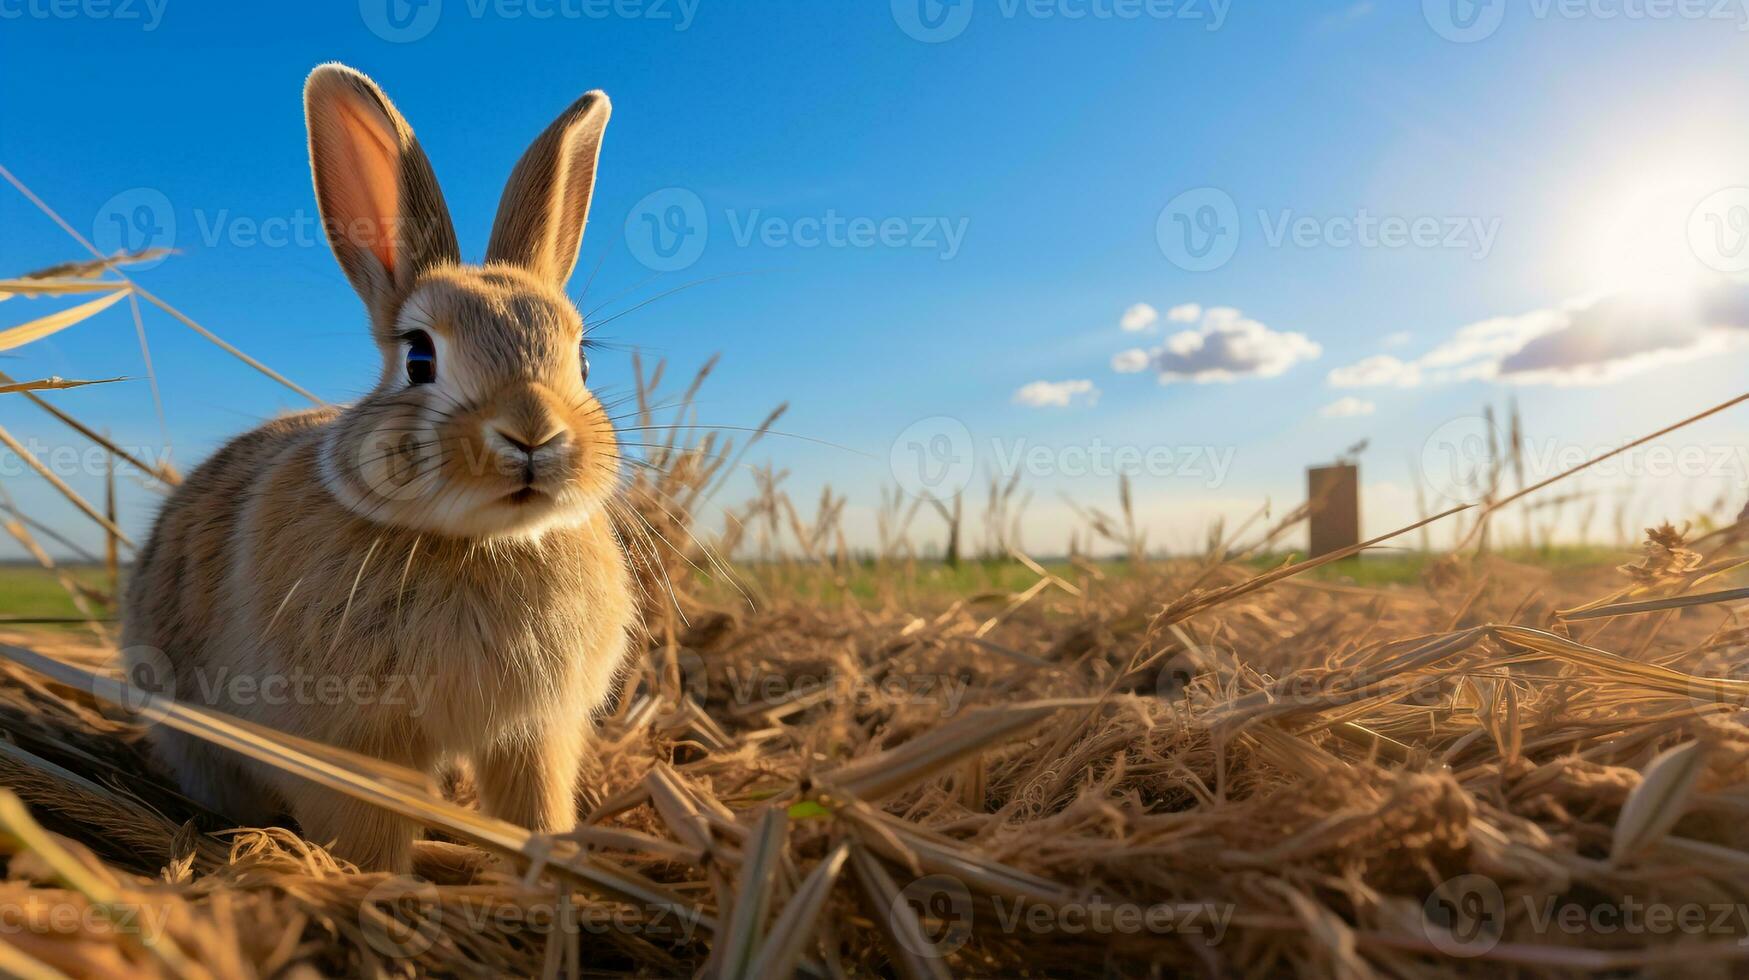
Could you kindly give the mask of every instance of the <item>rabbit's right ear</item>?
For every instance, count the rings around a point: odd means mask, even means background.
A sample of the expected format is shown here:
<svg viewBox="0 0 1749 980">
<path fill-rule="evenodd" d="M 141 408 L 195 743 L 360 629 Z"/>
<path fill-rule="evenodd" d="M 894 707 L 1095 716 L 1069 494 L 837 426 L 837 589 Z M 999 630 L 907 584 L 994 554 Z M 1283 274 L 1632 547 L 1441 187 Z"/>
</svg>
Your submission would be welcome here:
<svg viewBox="0 0 1749 980">
<path fill-rule="evenodd" d="M 431 167 L 404 118 L 370 78 L 344 65 L 333 63 L 318 67 L 305 82 L 305 105 L 312 173 L 324 230 L 341 266 L 379 325 L 411 288 L 421 272 L 439 262 L 459 262 L 459 248 L 452 223 Z"/>
</svg>

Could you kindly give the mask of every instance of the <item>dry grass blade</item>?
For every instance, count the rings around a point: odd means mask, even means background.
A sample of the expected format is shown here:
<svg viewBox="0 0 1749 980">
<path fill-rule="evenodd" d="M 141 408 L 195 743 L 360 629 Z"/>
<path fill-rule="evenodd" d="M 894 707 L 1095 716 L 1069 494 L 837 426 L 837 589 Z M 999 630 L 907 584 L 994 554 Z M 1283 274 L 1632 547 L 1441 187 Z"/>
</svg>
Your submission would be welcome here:
<svg viewBox="0 0 1749 980">
<path fill-rule="evenodd" d="M 707 853 L 714 851 L 708 821 L 691 794 L 687 792 L 673 772 L 665 765 L 657 765 L 646 775 L 644 783 L 652 803 L 670 831 L 688 847 Z"/>
<path fill-rule="evenodd" d="M 1154 627 L 1161 628 L 1180 622 L 1205 609 L 1231 601 L 1298 574 L 1351 557 L 1401 535 L 1470 509 L 1471 505 L 1461 505 L 1393 531 L 1342 549 L 1266 572 L 1229 586 L 1209 591 L 1194 591 L 1169 604 L 1155 617 Z"/>
<path fill-rule="evenodd" d="M 1489 627 L 1490 634 L 1501 640 L 1554 658 L 1582 664 L 1600 674 L 1625 682 L 1673 695 L 1733 702 L 1749 701 L 1749 681 L 1693 675 L 1658 665 L 1636 661 L 1547 632 L 1514 626 Z"/>
<path fill-rule="evenodd" d="M 1685 608 L 1696 606 L 1749 599 L 1749 588 L 1739 588 L 1699 594 L 1611 604 L 1557 612 L 1555 617 L 1568 622 L 1572 622 Z"/>
<path fill-rule="evenodd" d="M 854 846 L 851 853 L 851 866 L 863 897 L 868 915 L 882 931 L 891 963 L 905 980 L 948 980 L 951 976 L 943 959 L 923 952 L 935 948 L 911 904 L 906 900 L 891 876 L 876 857 L 864 847 Z"/>
<path fill-rule="evenodd" d="M 1491 514 L 1537 491 L 1670 433 L 1749 401 L 1749 393 L 1745 393 L 1692 415 L 1640 438 L 1626 443 L 1557 474 L 1519 490 L 1497 501 L 1490 501 L 1460 547 L 1467 546 L 1486 525 L 1486 518 Z"/>
<path fill-rule="evenodd" d="M 524 828 L 460 807 L 423 790 L 428 781 L 420 774 L 358 754 L 269 731 L 216 712 L 127 687 L 121 681 L 78 668 L 21 647 L 0 642 L 0 655 L 76 690 L 85 691 L 113 704 L 131 706 L 145 717 L 344 794 L 462 838 L 529 861 L 534 866 L 562 872 L 608 895 L 695 921 L 708 930 L 715 926 L 692 905 L 662 888 L 598 858 L 553 853 L 550 838 L 540 838 Z"/>
<path fill-rule="evenodd" d="M 31 271 L 17 278 L 24 281 L 59 280 L 88 280 L 97 278 L 112 270 L 131 265 L 154 261 L 176 253 L 175 249 L 164 247 L 149 247 L 131 251 L 120 251 L 108 256 L 98 255 L 94 259 L 70 261 Z M 22 186 L 16 183 L 16 179 L 7 174 L 6 178 L 22 191 Z M 26 192 L 26 196 L 36 203 L 38 199 Z"/>
<path fill-rule="evenodd" d="M 785 906 L 748 969 L 746 976 L 754 978 L 792 977 L 814 935 L 816 925 L 827 906 L 829 896 L 848 857 L 850 846 L 849 842 L 840 842 L 805 878 Z"/>
<path fill-rule="evenodd" d="M 118 288 L 119 283 L 107 280 L 46 278 L 42 279 L 18 278 L 14 279 L 0 279 L 0 301 L 17 296 L 53 296 L 112 291 Z"/>
<path fill-rule="evenodd" d="M 136 548 L 135 542 L 114 523 L 63 481 L 59 476 L 12 436 L 4 427 L 0 427 L 0 442 L 17 454 L 21 459 L 87 516 L 132 549 Z"/>
<path fill-rule="evenodd" d="M 59 390 L 76 388 L 91 385 L 115 383 L 126 379 L 121 377 L 95 380 L 82 380 L 66 379 L 56 376 L 33 381 L 0 383 L 0 394 L 15 393 L 45 390 Z"/>
<path fill-rule="evenodd" d="M 977 710 L 896 747 L 849 763 L 819 775 L 818 781 L 862 800 L 877 800 L 912 786 L 932 776 L 952 770 L 959 762 L 992 744 L 1016 736 L 1041 723 L 1064 706 L 1056 705 L 1021 705 Z"/>
<path fill-rule="evenodd" d="M 129 289 L 121 288 L 103 297 L 0 331 L 0 351 L 10 350 L 40 339 L 77 324 L 112 306 L 128 295 Z"/>
<path fill-rule="evenodd" d="M 858 837 L 865 846 L 897 863 L 930 873 L 950 875 L 981 892 L 1013 901 L 1061 907 L 1074 902 L 1076 895 L 1072 890 L 1056 882 L 1030 874 L 962 847 L 957 841 L 935 838 L 913 826 L 858 805 L 840 808 L 839 815 L 859 831 Z"/>
<path fill-rule="evenodd" d="M 117 445 L 105 436 L 90 428 L 49 402 L 29 391 L 23 391 L 25 398 L 86 438 L 103 447 L 147 475 L 169 486 L 180 484 L 180 476 L 168 465 L 155 465 L 142 460 L 125 449 Z M 0 371 L 0 383 L 12 383 L 15 379 Z"/>
<path fill-rule="evenodd" d="M 67 975 L 31 957 L 25 952 L 3 938 L 0 938 L 0 975 L 19 980 L 72 980 Z"/>
<path fill-rule="evenodd" d="M 97 913 L 109 919 L 119 914 L 128 897 L 113 883 L 97 875 L 75 856 L 69 853 L 47 832 L 37 824 L 19 798 L 9 790 L 0 789 L 0 836 L 11 850 L 26 850 L 45 863 L 63 883 L 77 891 L 92 903 Z M 207 971 L 192 962 L 173 937 L 166 935 L 141 936 L 139 942 L 175 976 L 196 978 L 207 976 Z"/>
<path fill-rule="evenodd" d="M 1611 861 L 1618 864 L 1632 859 L 1660 841 L 1682 815 L 1695 785 L 1705 768 L 1707 752 L 1703 743 L 1695 741 L 1666 750 L 1648 763 L 1640 783 L 1632 792 L 1622 807 L 1613 832 L 1610 855 Z"/>
<path fill-rule="evenodd" d="M 772 806 L 763 811 L 752 833 L 744 854 L 733 898 L 733 906 L 714 955 L 718 957 L 720 975 L 729 978 L 759 977 L 777 975 L 752 972 L 751 968 L 765 930 L 782 855 L 786 846 L 788 826 L 787 812 L 782 807 Z"/>
<path fill-rule="evenodd" d="M 118 276 L 125 287 L 124 292 L 130 292 L 160 308 L 177 320 L 251 367 L 301 395 L 317 405 L 326 404 L 320 398 L 260 361 L 248 355 L 140 286 L 124 274 L 117 272 Z M 65 231 L 96 260 L 96 264 L 110 270 L 130 261 L 143 261 L 144 252 L 131 255 L 106 256 L 4 166 L 0 164 L 0 177 L 17 189 L 35 206 Z"/>
</svg>

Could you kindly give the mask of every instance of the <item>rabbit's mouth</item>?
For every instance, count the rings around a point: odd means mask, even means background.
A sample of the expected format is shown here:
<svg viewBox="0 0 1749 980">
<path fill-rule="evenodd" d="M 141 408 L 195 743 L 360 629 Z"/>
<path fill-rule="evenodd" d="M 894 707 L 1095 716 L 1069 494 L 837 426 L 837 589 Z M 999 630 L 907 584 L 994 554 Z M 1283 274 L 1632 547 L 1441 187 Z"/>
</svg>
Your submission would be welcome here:
<svg viewBox="0 0 1749 980">
<path fill-rule="evenodd" d="M 532 486 L 525 486 L 503 497 L 504 502 L 517 507 L 524 506 L 545 499 L 547 495 Z"/>
</svg>

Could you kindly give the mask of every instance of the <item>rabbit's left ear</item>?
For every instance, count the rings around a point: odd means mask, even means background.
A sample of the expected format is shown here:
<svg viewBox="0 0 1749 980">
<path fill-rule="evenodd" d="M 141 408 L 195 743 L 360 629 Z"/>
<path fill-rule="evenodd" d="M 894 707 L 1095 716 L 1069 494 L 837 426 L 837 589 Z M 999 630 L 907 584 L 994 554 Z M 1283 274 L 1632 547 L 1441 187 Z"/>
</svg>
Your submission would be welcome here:
<svg viewBox="0 0 1749 980">
<path fill-rule="evenodd" d="M 486 254 L 487 261 L 507 262 L 525 268 L 562 289 L 576 263 L 593 191 L 600 144 L 612 108 L 606 94 L 595 90 L 581 97 L 554 121 L 528 149 L 513 170 L 501 199 Z"/>
</svg>

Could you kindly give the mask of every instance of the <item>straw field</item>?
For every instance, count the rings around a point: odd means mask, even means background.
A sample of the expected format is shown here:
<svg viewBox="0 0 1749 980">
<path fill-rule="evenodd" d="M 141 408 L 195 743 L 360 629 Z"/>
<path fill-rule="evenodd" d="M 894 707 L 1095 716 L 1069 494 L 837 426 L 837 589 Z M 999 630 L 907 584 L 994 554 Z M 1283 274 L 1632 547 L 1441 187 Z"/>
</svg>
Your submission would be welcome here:
<svg viewBox="0 0 1749 980">
<path fill-rule="evenodd" d="M 1157 558 L 1128 514 L 1085 511 L 1086 537 L 1122 557 L 1038 563 L 1018 549 L 1016 488 L 991 486 L 978 542 L 951 572 L 908 544 L 919 512 L 972 526 L 975 508 L 887 499 L 878 552 L 853 555 L 840 532 L 843 497 L 797 506 L 770 469 L 724 523 L 694 519 L 781 413 L 743 437 L 682 427 L 703 374 L 666 398 L 660 367 L 639 374 L 637 429 L 662 434 L 627 480 L 620 529 L 644 592 L 644 657 L 599 725 L 576 830 L 550 838 L 478 814 L 465 768 L 431 779 L 132 688 L 114 660 L 114 585 L 128 554 L 111 509 L 60 486 L 121 556 L 70 573 L 9 499 L 5 525 L 67 598 L 62 625 L 12 623 L 0 641 L 0 850 L 0 974 L 30 977 L 601 976 L 1102 976 L 1739 975 L 1749 968 L 1749 732 L 1736 581 L 1749 528 L 1658 526 L 1620 566 L 1516 563 L 1481 547 L 1498 515 L 1559 487 L 1497 488 L 1481 506 L 1427 518 L 1462 523 L 1468 544 L 1377 585 L 1353 584 L 1353 553 L 1300 563 L 1271 557 L 1306 512 L 1213 536 L 1204 555 Z M 289 826 L 241 827 L 182 798 L 148 755 L 141 732 L 155 720 L 414 818 L 427 827 L 412 876 L 359 873 Z M 121 300 L 171 308 L 103 258 L 1 282 L 1 351 L 70 327 Z M 69 380 L 0 380 L 4 410 L 50 407 L 89 440 Z M 161 489 L 177 473 L 119 457 L 117 466 Z M 78 304 L 45 316 L 23 296 Z M 1414 527 L 1368 543 L 1411 544 Z"/>
</svg>

